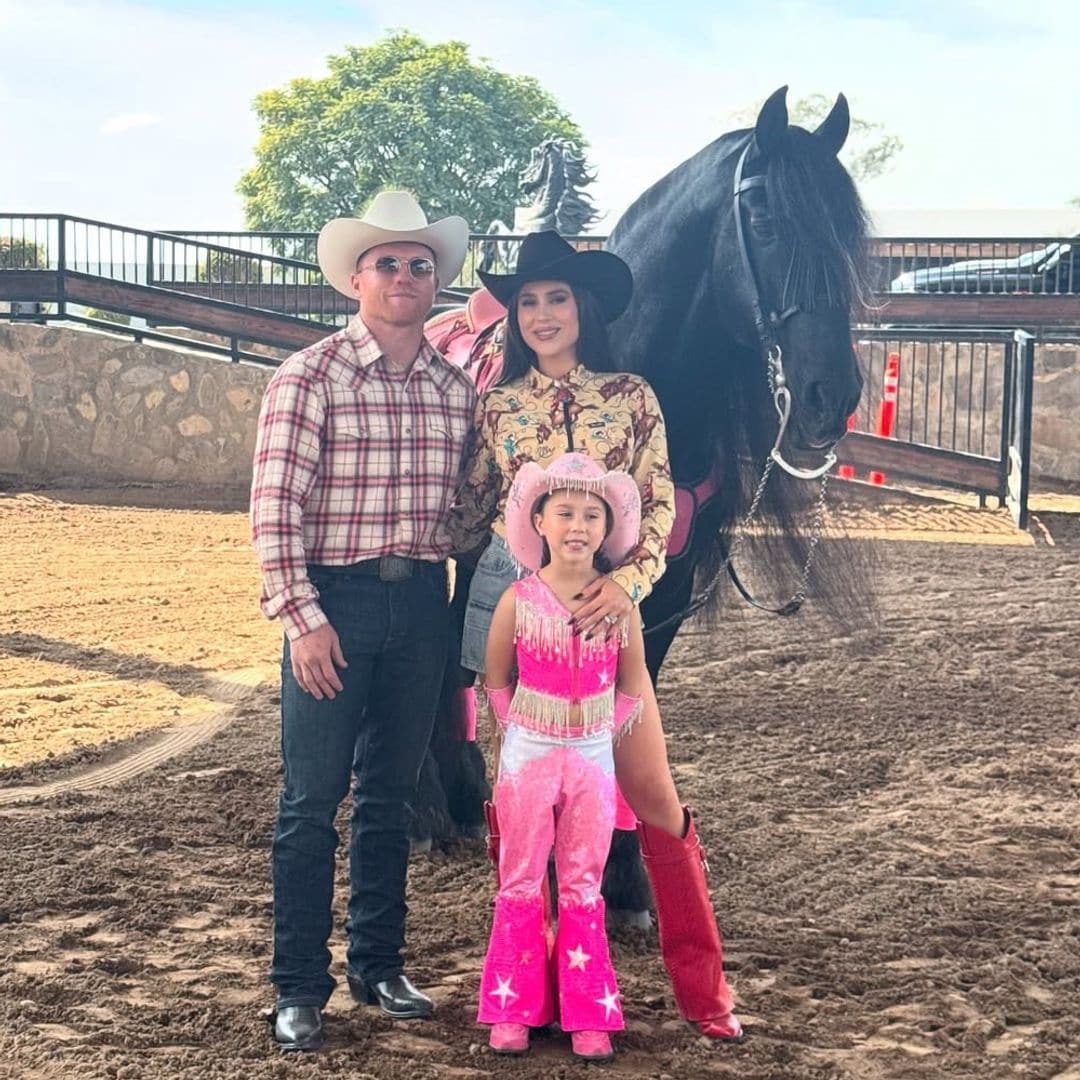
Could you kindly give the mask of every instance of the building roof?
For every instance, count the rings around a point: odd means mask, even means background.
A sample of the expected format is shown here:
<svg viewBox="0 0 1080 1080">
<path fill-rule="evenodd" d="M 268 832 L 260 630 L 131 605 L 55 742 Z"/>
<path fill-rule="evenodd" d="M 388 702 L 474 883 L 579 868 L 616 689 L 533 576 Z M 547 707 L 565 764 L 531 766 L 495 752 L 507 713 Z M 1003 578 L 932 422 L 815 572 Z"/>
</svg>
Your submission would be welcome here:
<svg viewBox="0 0 1080 1080">
<path fill-rule="evenodd" d="M 883 209 L 871 211 L 874 235 L 881 237 L 956 238 L 1064 238 L 1080 235 L 1080 207 L 1012 209 L 975 208 L 907 209 Z"/>
</svg>

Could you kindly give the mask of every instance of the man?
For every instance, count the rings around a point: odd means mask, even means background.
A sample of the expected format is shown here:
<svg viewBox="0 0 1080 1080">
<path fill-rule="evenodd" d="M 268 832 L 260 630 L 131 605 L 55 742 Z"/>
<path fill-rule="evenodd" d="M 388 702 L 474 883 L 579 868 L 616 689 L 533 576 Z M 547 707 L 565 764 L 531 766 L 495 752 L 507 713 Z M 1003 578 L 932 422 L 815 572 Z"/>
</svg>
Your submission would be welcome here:
<svg viewBox="0 0 1080 1080">
<path fill-rule="evenodd" d="M 255 455 L 251 508 L 254 541 L 263 576 L 262 608 L 268 617 L 280 617 L 285 634 L 281 699 L 284 782 L 273 845 L 275 1038 L 286 1050 L 315 1050 L 323 1043 L 322 1010 L 336 985 L 328 970 L 335 849 L 339 840 L 333 822 L 356 762 L 351 825 L 347 976 L 352 996 L 400 1019 L 428 1017 L 433 1005 L 402 973 L 409 809 L 432 728 L 448 643 L 446 557 L 451 548 L 447 519 L 477 396 L 468 378 L 442 358 L 423 337 L 424 321 L 442 281 L 454 281 L 465 259 L 468 232 L 464 219 L 452 217 L 430 224 L 411 194 L 390 191 L 377 196 L 363 218 L 335 218 L 319 234 L 318 259 L 325 278 L 360 305 L 349 326 L 290 357 L 272 377 L 262 404 Z"/>
</svg>

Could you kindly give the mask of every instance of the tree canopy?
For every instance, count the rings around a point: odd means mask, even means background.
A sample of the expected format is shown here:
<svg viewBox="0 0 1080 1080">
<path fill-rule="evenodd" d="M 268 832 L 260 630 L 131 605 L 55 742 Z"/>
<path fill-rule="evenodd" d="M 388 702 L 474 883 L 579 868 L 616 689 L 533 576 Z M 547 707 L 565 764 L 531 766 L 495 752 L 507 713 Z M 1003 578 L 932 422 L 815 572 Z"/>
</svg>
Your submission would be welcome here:
<svg viewBox="0 0 1080 1080">
<path fill-rule="evenodd" d="M 254 102 L 261 128 L 253 165 L 237 186 L 244 198 L 248 226 L 255 229 L 316 230 L 332 217 L 357 214 L 381 190 L 398 188 L 414 192 L 431 219 L 458 213 L 475 229 L 482 229 L 495 217 L 509 217 L 519 200 L 518 181 L 533 148 L 546 136 L 561 136 L 583 148 L 581 130 L 534 78 L 502 74 L 485 61 L 472 62 L 467 45 L 455 40 L 431 46 L 411 32 L 394 31 L 370 47 L 348 47 L 344 54 L 328 57 L 329 75 L 319 79 L 295 79 L 283 88 L 263 91 Z"/>
</svg>

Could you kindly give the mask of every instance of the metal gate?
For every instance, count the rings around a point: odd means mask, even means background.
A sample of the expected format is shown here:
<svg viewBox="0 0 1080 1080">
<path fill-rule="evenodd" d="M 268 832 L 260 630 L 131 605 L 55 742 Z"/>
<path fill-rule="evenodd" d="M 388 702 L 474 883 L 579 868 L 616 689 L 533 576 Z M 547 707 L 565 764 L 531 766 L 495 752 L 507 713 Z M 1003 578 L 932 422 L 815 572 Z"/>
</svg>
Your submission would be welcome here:
<svg viewBox="0 0 1080 1080">
<path fill-rule="evenodd" d="M 1019 527 L 1026 527 L 1030 463 L 1034 337 L 1025 331 L 898 328 L 857 328 L 855 334 L 865 388 L 853 429 L 841 444 L 839 459 L 858 470 L 875 470 L 910 484 L 975 492 L 982 501 L 995 497 L 1001 505 L 1008 505 Z M 895 394 L 895 425 L 890 433 L 884 434 L 880 423 L 889 358 L 900 367 Z"/>
</svg>

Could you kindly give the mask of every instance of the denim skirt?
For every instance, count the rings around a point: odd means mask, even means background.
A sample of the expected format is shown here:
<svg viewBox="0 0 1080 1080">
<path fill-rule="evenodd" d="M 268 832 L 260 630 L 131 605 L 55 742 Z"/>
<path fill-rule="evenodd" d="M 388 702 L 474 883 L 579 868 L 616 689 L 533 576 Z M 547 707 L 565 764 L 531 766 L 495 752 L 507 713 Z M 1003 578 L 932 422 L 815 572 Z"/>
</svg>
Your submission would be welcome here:
<svg viewBox="0 0 1080 1080">
<path fill-rule="evenodd" d="M 484 672 L 487 639 L 493 612 L 503 593 L 519 576 L 519 567 L 510 554 L 504 540 L 493 533 L 491 541 L 477 563 L 470 585 L 464 621 L 460 663 L 462 667 L 478 672 Z"/>
</svg>

